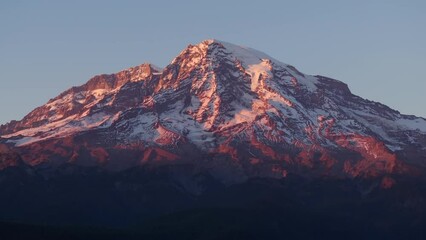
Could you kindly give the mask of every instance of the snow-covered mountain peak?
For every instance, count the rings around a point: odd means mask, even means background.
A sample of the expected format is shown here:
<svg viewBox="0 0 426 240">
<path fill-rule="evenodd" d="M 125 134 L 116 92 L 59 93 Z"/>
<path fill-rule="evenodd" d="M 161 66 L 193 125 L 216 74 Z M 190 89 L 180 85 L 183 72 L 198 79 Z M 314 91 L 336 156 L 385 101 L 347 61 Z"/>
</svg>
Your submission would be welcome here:
<svg viewBox="0 0 426 240">
<path fill-rule="evenodd" d="M 306 75 L 290 65 L 282 63 L 260 51 L 217 40 L 206 40 L 198 44 L 188 46 L 163 70 L 148 63 L 121 71 L 115 74 L 104 74 L 93 77 L 84 85 L 71 88 L 30 113 L 23 119 L 0 127 L 0 142 L 24 148 L 43 146 L 47 142 L 58 142 L 65 138 L 82 140 L 85 144 L 82 148 L 97 146 L 91 157 L 107 161 L 109 153 L 115 156 L 117 149 L 129 148 L 133 151 L 142 151 L 141 163 L 152 158 L 174 160 L 184 156 L 192 156 L 192 151 L 217 157 L 228 157 L 241 164 L 240 168 L 255 169 L 258 164 L 278 175 L 286 173 L 291 168 L 321 166 L 325 172 L 343 171 L 352 176 L 382 172 L 396 172 L 397 151 L 413 155 L 418 158 L 426 153 L 426 120 L 403 115 L 381 104 L 369 101 L 353 95 L 345 83 L 327 77 Z M 78 158 L 79 149 L 73 151 L 69 157 Z M 33 164 L 40 160 L 25 159 Z M 350 160 L 342 160 L 342 156 L 350 156 Z M 60 154 L 68 151 L 60 148 Z M 50 158 L 43 155 L 37 159 Z"/>
<path fill-rule="evenodd" d="M 194 45 L 190 45 L 179 54 L 179 56 L 184 55 L 184 56 L 190 53 L 198 54 L 202 57 L 210 57 L 216 54 L 223 54 L 222 57 L 227 55 L 234 60 L 240 61 L 244 66 L 248 66 L 254 64 L 258 64 L 259 62 L 268 60 L 281 65 L 288 65 L 283 63 L 260 51 L 247 47 L 237 45 L 223 41 L 215 39 L 208 39 Z M 174 59 L 177 60 L 178 58 Z"/>
<path fill-rule="evenodd" d="M 276 75 L 284 74 L 293 76 L 293 82 L 296 81 L 310 91 L 315 91 L 316 89 L 317 78 L 316 77 L 304 74 L 299 71 L 293 66 L 282 62 L 261 51 L 248 47 L 238 45 L 215 39 L 211 39 L 200 42 L 198 45 L 189 45 L 174 61 L 175 64 L 182 58 L 187 60 L 190 59 L 191 66 L 210 65 L 214 66 L 233 65 L 250 75 L 256 82 L 257 77 L 262 75 L 264 77 L 269 76 L 271 80 L 279 80 Z M 205 62 L 201 60 L 205 58 Z"/>
</svg>

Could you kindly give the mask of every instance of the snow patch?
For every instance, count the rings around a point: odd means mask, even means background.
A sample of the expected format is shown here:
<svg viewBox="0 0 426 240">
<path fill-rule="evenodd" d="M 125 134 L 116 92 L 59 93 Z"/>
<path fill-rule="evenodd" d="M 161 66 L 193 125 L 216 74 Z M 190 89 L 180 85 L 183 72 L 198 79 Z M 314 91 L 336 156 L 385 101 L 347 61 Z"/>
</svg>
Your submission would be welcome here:
<svg viewBox="0 0 426 240">
<path fill-rule="evenodd" d="M 264 77 L 272 76 L 271 72 L 271 67 L 267 62 L 263 61 L 259 62 L 261 63 L 253 64 L 249 65 L 246 71 L 251 75 L 251 89 L 252 91 L 256 91 L 261 83 L 260 84 L 261 78 L 261 76 L 266 76 Z"/>
<path fill-rule="evenodd" d="M 400 118 L 394 122 L 402 129 L 417 131 L 422 131 L 420 132 L 426 133 L 426 120 L 421 118 L 409 119 Z"/>
</svg>

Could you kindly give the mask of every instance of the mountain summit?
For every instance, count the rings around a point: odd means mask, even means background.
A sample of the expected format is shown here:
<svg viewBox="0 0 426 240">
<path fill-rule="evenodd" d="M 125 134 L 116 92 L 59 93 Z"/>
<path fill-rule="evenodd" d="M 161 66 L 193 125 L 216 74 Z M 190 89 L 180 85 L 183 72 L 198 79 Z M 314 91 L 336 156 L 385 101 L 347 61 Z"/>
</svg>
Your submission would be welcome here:
<svg viewBox="0 0 426 240">
<path fill-rule="evenodd" d="M 137 166 L 149 166 L 189 164 L 208 172 L 224 182 L 232 182 L 254 177 L 284 178 L 290 173 L 313 176 L 348 177 L 361 177 L 384 176 L 391 174 L 418 174 L 424 172 L 426 165 L 426 119 L 404 115 L 382 104 L 353 95 L 345 83 L 326 77 L 303 74 L 294 67 L 278 61 L 259 51 L 216 40 L 207 40 L 195 45 L 189 45 L 164 70 L 147 63 L 113 74 L 95 76 L 83 85 L 69 89 L 47 103 L 31 112 L 20 121 L 13 121 L 0 127 L 0 142 L 10 151 L 16 152 L 24 163 L 34 167 L 48 165 L 54 167 L 64 164 L 74 164 L 78 166 L 97 166 L 112 171 L 118 171 Z M 5 159 L 4 163 L 12 162 L 15 166 L 16 161 Z M 6 168 L 8 164 L 0 164 L 0 168 Z"/>
</svg>

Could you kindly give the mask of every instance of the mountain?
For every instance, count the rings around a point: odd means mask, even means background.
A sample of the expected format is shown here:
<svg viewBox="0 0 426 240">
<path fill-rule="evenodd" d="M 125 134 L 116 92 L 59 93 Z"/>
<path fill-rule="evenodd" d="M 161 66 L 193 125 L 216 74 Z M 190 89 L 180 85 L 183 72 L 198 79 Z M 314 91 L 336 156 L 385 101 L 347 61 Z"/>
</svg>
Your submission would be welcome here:
<svg viewBox="0 0 426 240">
<path fill-rule="evenodd" d="M 253 177 L 265 177 L 282 178 L 290 173 L 315 177 L 324 176 L 349 178 L 385 176 L 391 174 L 423 174 L 426 166 L 426 120 L 419 117 L 404 115 L 382 104 L 364 99 L 352 94 L 345 83 L 326 77 L 303 74 L 294 67 L 279 61 L 259 51 L 216 40 L 207 40 L 195 45 L 189 45 L 165 68 L 161 69 L 150 64 L 144 64 L 113 74 L 95 76 L 84 85 L 71 88 L 31 112 L 20 121 L 13 121 L 0 127 L 1 143 L 19 154 L 25 164 L 36 167 L 43 166 L 57 167 L 63 164 L 74 164 L 78 166 L 98 166 L 109 171 L 120 171 L 136 166 L 152 166 L 190 164 L 209 172 L 224 182 L 240 182 Z M 0 168 L 5 168 L 8 161 L 3 160 Z M 9 160 L 13 166 L 16 161 Z"/>
<path fill-rule="evenodd" d="M 0 239 L 33 238 L 40 239 L 90 239 L 281 239 L 285 236 L 291 239 L 424 239 L 426 235 L 426 119 L 402 114 L 382 104 L 353 95 L 345 83 L 327 77 L 308 75 L 259 51 L 216 40 L 207 40 L 195 45 L 189 45 L 164 70 L 148 63 L 115 73 L 95 76 L 85 84 L 67 90 L 31 112 L 20 121 L 13 121 L 0 127 Z"/>
<path fill-rule="evenodd" d="M 417 173 L 424 170 L 426 153 L 426 119 L 404 115 L 384 105 L 353 95 L 345 83 L 327 77 L 306 75 L 290 65 L 282 63 L 259 51 L 216 40 L 206 40 L 197 45 L 189 45 L 164 70 L 147 63 L 113 74 L 95 76 L 82 86 L 71 88 L 31 112 L 20 121 L 13 121 L 0 127 L 2 143 L 14 148 L 28 165 L 35 166 L 48 163 L 53 166 L 69 163 L 86 166 L 100 165 L 104 168 L 115 171 L 146 164 L 169 164 L 190 163 L 212 172 L 227 181 L 237 181 L 256 176 L 285 177 L 289 172 L 314 176 L 328 175 L 341 177 L 374 176 L 398 173 Z"/>
</svg>

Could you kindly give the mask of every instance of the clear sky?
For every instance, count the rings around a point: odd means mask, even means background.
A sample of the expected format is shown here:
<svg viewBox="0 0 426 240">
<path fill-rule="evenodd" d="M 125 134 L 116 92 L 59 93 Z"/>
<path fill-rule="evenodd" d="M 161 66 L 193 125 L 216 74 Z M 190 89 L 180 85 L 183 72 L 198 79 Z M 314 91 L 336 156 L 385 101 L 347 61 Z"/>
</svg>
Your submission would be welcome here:
<svg viewBox="0 0 426 240">
<path fill-rule="evenodd" d="M 319 1 L 267 1 L 225 1 L 221 0 L 209 1 L 163 1 L 159 0 L 141 1 L 74 0 L 70 1 L 0 0 L 0 123 L 22 118 L 25 114 L 72 86 L 80 85 L 96 74 L 114 72 L 149 61 L 159 66 L 165 66 L 183 49 L 189 44 L 195 44 L 205 39 L 213 38 L 258 49 L 283 62 L 291 64 L 304 73 L 324 75 L 346 82 L 354 93 L 368 99 L 381 102 L 404 113 L 426 117 L 426 78 L 424 74 L 426 67 L 426 0 L 417 0 Z"/>
</svg>

